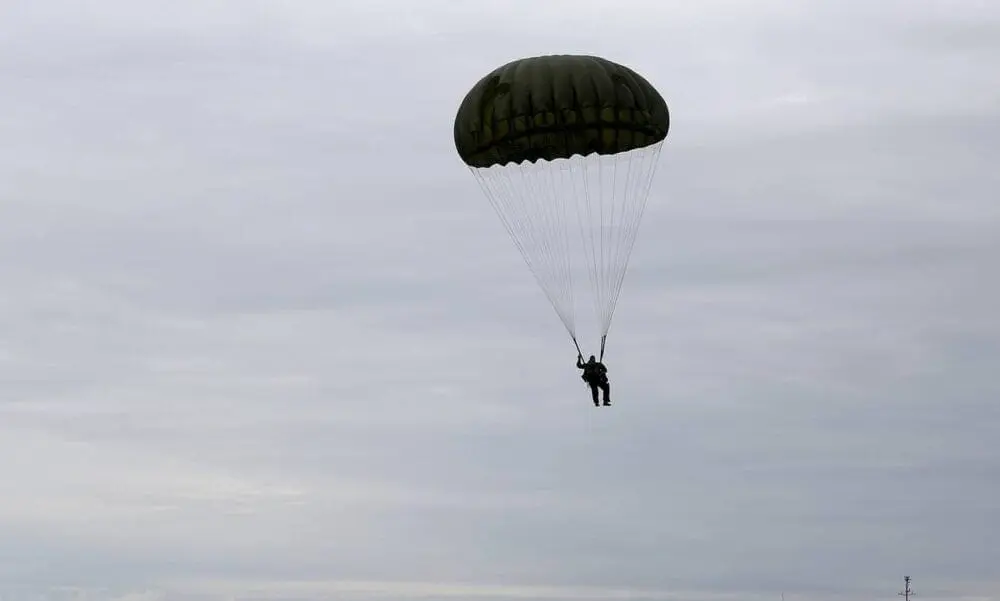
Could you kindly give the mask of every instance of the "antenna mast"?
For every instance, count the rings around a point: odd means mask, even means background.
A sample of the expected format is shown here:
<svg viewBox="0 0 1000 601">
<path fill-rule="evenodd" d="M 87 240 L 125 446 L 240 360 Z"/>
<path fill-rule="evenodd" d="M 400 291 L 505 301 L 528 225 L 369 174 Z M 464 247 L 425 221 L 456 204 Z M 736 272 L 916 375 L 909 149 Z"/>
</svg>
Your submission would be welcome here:
<svg viewBox="0 0 1000 601">
<path fill-rule="evenodd" d="M 910 576 L 904 576 L 904 580 L 905 586 L 904 591 L 898 592 L 897 595 L 904 597 L 905 601 L 910 601 L 911 596 L 915 596 L 915 593 L 911 590 L 910 585 L 911 580 Z"/>
</svg>

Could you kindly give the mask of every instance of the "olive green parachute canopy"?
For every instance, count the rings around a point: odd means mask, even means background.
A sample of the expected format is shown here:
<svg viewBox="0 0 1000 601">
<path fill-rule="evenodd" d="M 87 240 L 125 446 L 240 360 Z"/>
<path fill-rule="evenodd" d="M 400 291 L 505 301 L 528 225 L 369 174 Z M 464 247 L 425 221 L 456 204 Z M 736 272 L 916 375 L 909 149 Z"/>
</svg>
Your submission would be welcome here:
<svg viewBox="0 0 1000 601">
<path fill-rule="evenodd" d="M 453 125 L 456 149 L 478 183 L 581 354 L 579 339 L 589 331 L 599 335 L 601 359 L 631 254 L 670 121 L 666 101 L 646 80 L 627 67 L 594 56 L 553 55 L 516 60 L 493 70 L 472 87 L 460 105 Z M 590 327 L 577 321 L 577 303 L 591 297 L 595 315 Z"/>
<path fill-rule="evenodd" d="M 669 127 L 669 112 L 663 97 L 648 81 L 629 68 L 599 57 L 572 55 L 554 55 L 520 59 L 499 67 L 481 79 L 468 93 L 459 108 L 454 125 L 454 137 L 458 154 L 467 165 L 476 168 L 528 161 L 567 159 L 577 155 L 610 155 L 646 147 L 665 140 Z"/>
</svg>

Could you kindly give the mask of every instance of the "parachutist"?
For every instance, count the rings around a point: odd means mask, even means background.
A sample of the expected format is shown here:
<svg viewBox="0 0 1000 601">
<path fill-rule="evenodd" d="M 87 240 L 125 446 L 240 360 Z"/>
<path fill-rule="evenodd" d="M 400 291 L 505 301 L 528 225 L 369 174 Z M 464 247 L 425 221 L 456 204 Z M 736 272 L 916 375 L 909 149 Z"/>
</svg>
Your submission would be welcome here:
<svg viewBox="0 0 1000 601">
<path fill-rule="evenodd" d="M 595 406 L 600 406 L 598 394 L 598 388 L 603 392 L 603 406 L 610 406 L 610 388 L 609 381 L 607 377 L 607 368 L 602 362 L 598 362 L 593 354 L 591 355 L 586 363 L 583 362 L 582 354 L 578 354 L 577 368 L 584 370 L 581 378 L 590 386 L 593 400 Z"/>
</svg>

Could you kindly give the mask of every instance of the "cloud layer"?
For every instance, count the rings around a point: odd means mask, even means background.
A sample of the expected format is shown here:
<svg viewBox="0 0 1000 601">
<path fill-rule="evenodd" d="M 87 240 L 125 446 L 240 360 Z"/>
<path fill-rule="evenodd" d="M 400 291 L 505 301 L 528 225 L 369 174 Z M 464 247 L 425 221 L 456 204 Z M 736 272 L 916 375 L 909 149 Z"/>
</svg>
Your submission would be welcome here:
<svg viewBox="0 0 1000 601">
<path fill-rule="evenodd" d="M 596 3 L 298 2 L 279 4 L 184 1 L 161 6 L 121 2 L 14 2 L 0 11 L 0 390 L 0 596 L 4 599 L 198 600 L 247 599 L 777 599 L 863 599 L 893 595 L 908 573 L 924 598 L 995 600 L 999 478 L 1000 284 L 992 276 L 999 253 L 1000 9 L 987 2 L 644 2 Z M 510 58 L 548 52 L 592 52 L 633 65 L 665 93 L 674 119 L 608 344 L 615 408 L 594 411 L 573 367 L 573 346 L 451 144 L 451 119 L 464 92 L 480 75 Z"/>
</svg>

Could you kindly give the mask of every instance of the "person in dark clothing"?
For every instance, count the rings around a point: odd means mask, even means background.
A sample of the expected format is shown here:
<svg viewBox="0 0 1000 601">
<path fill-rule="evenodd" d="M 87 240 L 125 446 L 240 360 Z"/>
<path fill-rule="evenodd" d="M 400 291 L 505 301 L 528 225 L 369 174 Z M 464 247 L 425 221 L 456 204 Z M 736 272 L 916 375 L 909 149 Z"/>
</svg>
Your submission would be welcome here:
<svg viewBox="0 0 1000 601">
<path fill-rule="evenodd" d="M 597 361 L 595 356 L 591 355 L 586 363 L 583 362 L 582 354 L 578 355 L 577 368 L 582 369 L 583 373 L 581 377 L 591 388 L 593 401 L 595 406 L 600 406 L 598 395 L 598 388 L 603 392 L 603 405 L 610 406 L 610 388 L 609 381 L 607 377 L 607 369 L 602 363 Z"/>
</svg>

